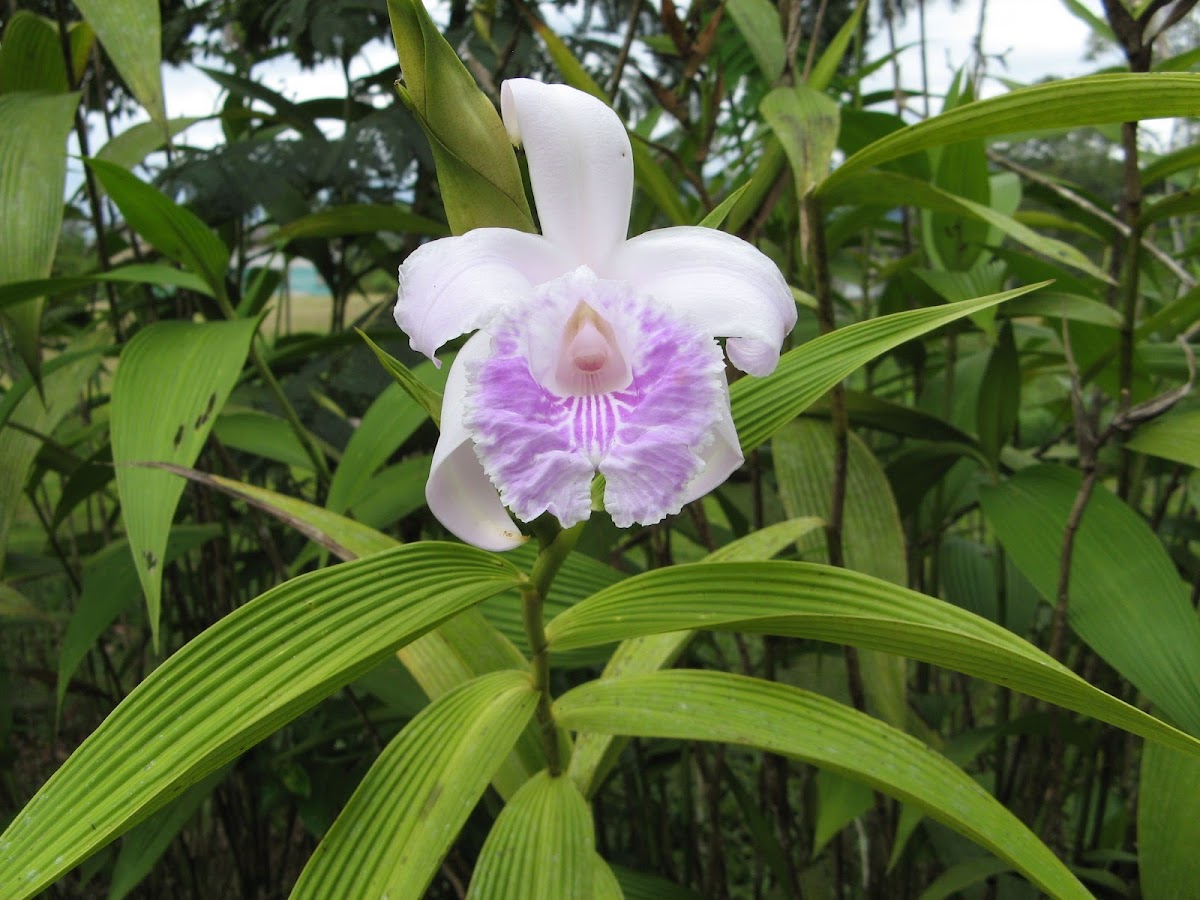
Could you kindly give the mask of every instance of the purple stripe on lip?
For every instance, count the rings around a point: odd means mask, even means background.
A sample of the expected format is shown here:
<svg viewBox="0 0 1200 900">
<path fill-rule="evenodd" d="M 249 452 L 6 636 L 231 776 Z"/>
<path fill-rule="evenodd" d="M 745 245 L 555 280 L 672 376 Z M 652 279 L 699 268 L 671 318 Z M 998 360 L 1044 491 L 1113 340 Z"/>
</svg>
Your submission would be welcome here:
<svg viewBox="0 0 1200 900">
<path fill-rule="evenodd" d="M 508 507 L 526 522 L 549 510 L 568 528 L 590 514 L 590 483 L 597 470 L 607 478 L 605 504 L 617 525 L 650 524 L 680 509 L 687 485 L 703 468 L 703 453 L 713 439 L 712 427 L 727 402 L 723 358 L 717 341 L 654 307 L 652 299 L 637 296 L 626 283 L 601 281 L 585 268 L 540 287 L 530 301 L 489 325 L 493 354 L 470 373 L 464 421 L 474 440 L 477 456 Z M 572 327 L 579 333 L 580 309 L 586 310 L 586 325 L 609 341 L 608 352 L 626 366 L 629 380 L 618 389 L 592 393 L 586 381 L 570 378 L 568 353 L 579 348 Z M 589 332 L 586 363 L 592 366 L 596 341 Z"/>
</svg>

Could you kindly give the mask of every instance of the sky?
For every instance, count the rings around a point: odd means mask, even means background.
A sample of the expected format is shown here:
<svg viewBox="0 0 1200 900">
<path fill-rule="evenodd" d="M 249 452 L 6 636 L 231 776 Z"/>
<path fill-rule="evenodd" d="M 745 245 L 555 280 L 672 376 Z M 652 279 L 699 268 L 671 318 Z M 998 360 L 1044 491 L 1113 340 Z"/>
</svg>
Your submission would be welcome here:
<svg viewBox="0 0 1200 900">
<path fill-rule="evenodd" d="M 1115 57 L 1093 62 L 1084 58 L 1089 28 L 1056 0 L 993 0 L 987 7 L 983 47 L 988 59 L 988 75 L 1028 83 L 1048 76 L 1073 77 L 1119 61 Z M 930 90 L 937 95 L 946 89 L 956 69 L 970 61 L 979 15 L 979 0 L 965 0 L 954 10 L 948 0 L 928 0 L 926 18 Z M 340 68 L 335 63 L 304 72 L 294 61 L 278 60 L 260 66 L 254 73 L 261 82 L 294 101 L 343 94 L 345 85 Z M 220 109 L 222 90 L 204 74 L 190 67 L 164 69 L 164 85 L 169 117 L 212 115 Z M 914 10 L 897 30 L 897 45 L 912 45 L 899 56 L 903 84 L 919 90 L 921 80 L 917 17 Z M 394 64 L 395 54 L 389 35 L 368 45 L 351 66 L 351 77 L 360 77 Z M 197 123 L 182 138 L 191 145 L 210 146 L 222 141 L 220 126 L 214 121 Z M 868 58 L 878 58 L 888 52 L 887 37 L 880 26 L 868 50 Z M 866 83 L 867 90 L 891 89 L 891 67 L 874 74 Z M 995 78 L 984 85 L 984 96 L 1001 93 L 1007 88 Z M 1083 0 L 1085 6 L 1100 15 L 1102 0 Z M 101 142 L 98 132 L 93 138 L 93 151 Z"/>
<path fill-rule="evenodd" d="M 989 72 L 1027 83 L 1048 75 L 1064 77 L 1086 74 L 1101 64 L 1083 60 L 1088 28 L 1056 0 L 993 0 L 988 6 L 984 35 L 984 52 L 1003 56 L 1003 63 L 989 59 Z M 926 17 L 930 86 L 935 93 L 946 89 L 955 69 L 969 61 L 979 13 L 979 0 L 965 0 L 955 11 L 947 0 L 928 0 Z M 331 64 L 304 73 L 294 62 L 277 61 L 261 66 L 255 73 L 266 85 L 294 100 L 337 94 L 345 84 L 338 65 Z M 207 115 L 219 109 L 221 92 L 216 84 L 193 68 L 164 68 L 164 87 L 171 116 Z M 916 89 L 920 84 L 917 16 L 914 11 L 896 33 L 898 45 L 914 44 L 900 58 L 903 82 Z M 396 62 L 390 36 L 368 45 L 351 67 L 355 78 L 379 70 Z M 188 132 L 188 141 L 206 144 L 205 133 L 219 141 L 219 129 L 199 125 Z M 869 49 L 869 57 L 879 57 L 887 52 L 886 37 L 880 28 Z M 891 87 L 891 73 L 881 70 L 868 84 L 877 88 Z M 1086 6 L 1100 14 L 1102 0 L 1084 0 Z M 986 93 L 1001 93 L 1005 88 L 995 81 Z"/>
</svg>

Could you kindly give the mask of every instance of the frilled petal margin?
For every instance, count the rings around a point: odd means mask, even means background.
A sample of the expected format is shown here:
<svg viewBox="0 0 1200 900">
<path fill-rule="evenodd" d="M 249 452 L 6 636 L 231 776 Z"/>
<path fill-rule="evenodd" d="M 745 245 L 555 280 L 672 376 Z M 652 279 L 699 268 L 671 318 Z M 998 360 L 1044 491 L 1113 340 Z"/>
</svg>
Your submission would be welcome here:
<svg viewBox="0 0 1200 900">
<path fill-rule="evenodd" d="M 526 540 L 503 507 L 498 494 L 476 455 L 472 439 L 463 422 L 464 400 L 467 389 L 467 369 L 487 358 L 490 350 L 490 336 L 480 332 L 467 341 L 452 365 L 447 380 L 442 408 L 441 433 L 434 452 L 426 488 L 426 497 L 430 510 L 445 527 L 464 541 L 489 551 L 503 551 L 515 548 Z"/>
<path fill-rule="evenodd" d="M 730 361 L 741 370 L 759 377 L 770 374 L 777 364 L 783 339 L 796 323 L 797 311 L 791 292 L 775 264 L 757 248 L 734 236 L 705 227 L 679 226 L 646 233 L 621 244 L 599 275 L 635 284 L 638 291 L 710 335 L 729 338 L 725 348 Z"/>
<path fill-rule="evenodd" d="M 511 139 L 525 148 L 542 233 L 572 258 L 574 264 L 586 264 L 596 272 L 627 235 L 634 183 L 632 152 L 625 128 L 610 108 L 598 99 L 564 85 L 545 84 L 528 79 L 511 79 L 502 84 L 501 103 L 504 122 Z"/>
<path fill-rule="evenodd" d="M 726 481 L 744 462 L 739 439 L 732 417 L 728 397 L 728 386 L 725 385 L 726 401 L 720 408 L 719 418 L 713 425 L 713 440 L 701 454 L 703 461 L 701 471 L 689 482 L 681 500 L 681 506 L 699 499 L 711 492 Z"/>
<path fill-rule="evenodd" d="M 529 297 L 532 286 L 549 281 L 573 267 L 556 246 L 542 236 L 499 228 L 482 228 L 463 235 L 429 242 L 416 249 L 400 267 L 398 299 L 393 315 L 399 327 L 409 335 L 412 348 L 434 360 L 436 351 L 448 340 L 483 326 L 498 310 Z"/>
</svg>

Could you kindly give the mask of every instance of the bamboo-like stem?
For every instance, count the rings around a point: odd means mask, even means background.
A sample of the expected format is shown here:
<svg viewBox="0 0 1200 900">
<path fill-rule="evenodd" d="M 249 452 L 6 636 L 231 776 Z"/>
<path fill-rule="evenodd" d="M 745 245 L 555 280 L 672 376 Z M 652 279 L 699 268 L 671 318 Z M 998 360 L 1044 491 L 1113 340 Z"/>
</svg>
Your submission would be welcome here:
<svg viewBox="0 0 1200 900">
<path fill-rule="evenodd" d="M 522 620 L 532 656 L 531 663 L 531 677 L 539 696 L 537 707 L 535 712 L 550 774 L 556 776 L 563 772 L 562 742 L 551 708 L 549 650 L 543 620 L 544 601 L 554 578 L 577 541 L 584 522 L 564 531 L 555 523 L 537 530 L 541 548 L 527 581 L 521 586 Z"/>
</svg>

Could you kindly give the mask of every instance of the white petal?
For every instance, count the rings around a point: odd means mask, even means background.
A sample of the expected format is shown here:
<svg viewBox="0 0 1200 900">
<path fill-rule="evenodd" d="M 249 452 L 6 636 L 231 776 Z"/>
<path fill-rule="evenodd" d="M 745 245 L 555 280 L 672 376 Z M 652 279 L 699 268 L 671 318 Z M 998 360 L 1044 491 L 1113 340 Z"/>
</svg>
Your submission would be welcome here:
<svg viewBox="0 0 1200 900">
<path fill-rule="evenodd" d="M 441 417 L 441 434 L 435 448 L 425 495 L 431 512 L 451 532 L 464 541 L 489 551 L 503 551 L 515 548 L 526 540 L 507 513 L 497 492 L 475 454 L 475 449 L 462 420 L 463 400 L 467 385 L 467 366 L 486 357 L 490 347 L 490 336 L 481 332 L 466 343 L 451 366 L 445 389 Z"/>
<path fill-rule="evenodd" d="M 512 140 L 524 146 L 542 232 L 576 261 L 597 269 L 627 236 L 633 189 L 633 160 L 628 135 L 616 113 L 601 100 L 564 85 L 550 85 L 527 79 L 510 79 L 503 83 L 501 93 L 503 120 Z"/>
<path fill-rule="evenodd" d="M 687 486 L 682 503 L 686 504 L 704 496 L 725 482 L 744 462 L 739 440 L 732 418 L 728 402 L 723 407 L 721 418 L 715 424 L 715 438 L 703 454 L 704 460 L 704 467 Z"/>
<path fill-rule="evenodd" d="M 783 339 L 796 323 L 796 306 L 789 289 L 776 265 L 752 245 L 734 236 L 707 227 L 679 226 L 645 233 L 623 244 L 599 275 L 630 282 L 638 292 L 649 295 L 713 336 L 730 338 L 726 346 L 729 360 L 740 369 L 756 376 L 768 375 L 776 366 Z"/>
<path fill-rule="evenodd" d="M 542 236 L 499 228 L 482 228 L 457 237 L 442 238 L 421 246 L 400 266 L 398 298 L 394 313 L 397 324 L 409 335 L 412 348 L 431 357 L 448 340 L 482 326 L 504 305 L 527 298 L 532 286 L 552 279 L 570 269 L 559 250 Z"/>
</svg>

